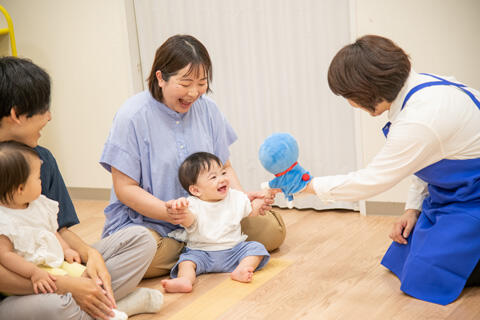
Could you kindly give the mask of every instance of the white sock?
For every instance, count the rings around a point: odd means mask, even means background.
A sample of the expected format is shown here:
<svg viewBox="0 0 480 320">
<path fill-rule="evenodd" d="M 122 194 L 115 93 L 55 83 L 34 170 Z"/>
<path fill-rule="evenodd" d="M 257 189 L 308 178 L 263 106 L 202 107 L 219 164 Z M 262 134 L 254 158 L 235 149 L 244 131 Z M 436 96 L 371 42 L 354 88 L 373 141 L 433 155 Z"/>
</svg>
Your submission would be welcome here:
<svg viewBox="0 0 480 320">
<path fill-rule="evenodd" d="M 118 310 L 125 312 L 129 316 L 141 313 L 155 313 L 159 311 L 163 303 L 163 294 L 159 290 L 147 288 L 137 288 L 137 289 L 119 301 L 117 303 Z"/>
<path fill-rule="evenodd" d="M 127 320 L 128 318 L 127 314 L 123 312 L 116 309 L 113 309 L 114 314 L 115 314 L 114 316 L 109 319 L 111 320 Z"/>
</svg>

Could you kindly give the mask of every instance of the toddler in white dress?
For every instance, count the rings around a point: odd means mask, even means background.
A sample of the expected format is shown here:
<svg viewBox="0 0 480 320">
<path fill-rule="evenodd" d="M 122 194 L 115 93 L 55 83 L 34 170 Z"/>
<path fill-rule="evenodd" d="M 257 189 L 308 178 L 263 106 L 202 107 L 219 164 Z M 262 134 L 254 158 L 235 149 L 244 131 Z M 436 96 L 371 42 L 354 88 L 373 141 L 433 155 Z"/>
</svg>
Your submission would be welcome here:
<svg viewBox="0 0 480 320">
<path fill-rule="evenodd" d="M 79 253 L 71 248 L 57 231 L 58 227 L 57 217 L 58 211 L 58 203 L 41 194 L 41 184 L 40 173 L 42 162 L 35 150 L 21 143 L 11 141 L 0 143 L 0 264 L 9 270 L 31 280 L 35 294 L 48 293 L 54 293 L 57 289 L 55 283 L 55 275 L 82 276 L 86 268 L 82 265 Z M 110 319 L 127 319 L 127 315 L 121 311 L 113 310 L 116 316 Z"/>
</svg>

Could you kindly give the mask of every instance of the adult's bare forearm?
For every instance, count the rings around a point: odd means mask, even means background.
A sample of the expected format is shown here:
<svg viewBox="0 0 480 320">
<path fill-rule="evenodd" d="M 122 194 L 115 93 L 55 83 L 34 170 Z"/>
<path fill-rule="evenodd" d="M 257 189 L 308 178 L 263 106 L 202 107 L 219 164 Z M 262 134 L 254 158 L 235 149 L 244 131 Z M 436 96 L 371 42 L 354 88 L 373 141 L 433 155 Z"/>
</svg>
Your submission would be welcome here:
<svg viewBox="0 0 480 320">
<path fill-rule="evenodd" d="M 7 293 L 13 295 L 26 295 L 35 294 L 34 292 L 32 283 L 30 279 L 27 279 L 11 271 L 0 265 L 0 292 Z M 57 294 L 64 294 L 71 291 L 74 278 L 56 275 Z"/>
<path fill-rule="evenodd" d="M 138 182 L 122 172 L 113 167 L 111 169 L 114 190 L 118 200 L 130 208 L 143 215 L 154 219 L 168 221 L 169 218 L 165 202 L 157 198 L 142 188 L 140 186 Z"/>
<path fill-rule="evenodd" d="M 117 189 L 119 189 L 116 193 L 118 199 L 124 204 L 130 208 L 143 215 L 151 218 L 164 221 L 168 220 L 167 210 L 165 204 L 165 202 L 157 198 L 140 187 L 133 185 L 129 185 L 125 186 L 122 186 Z"/>
<path fill-rule="evenodd" d="M 0 264 L 10 270 L 18 274 L 22 277 L 29 279 L 35 271 L 36 267 L 33 263 L 29 262 L 14 252 L 2 252 L 0 255 Z"/>
<path fill-rule="evenodd" d="M 32 283 L 29 278 L 27 279 L 11 271 L 0 265 L 0 292 L 3 292 L 15 295 L 25 295 L 34 294 Z"/>
<path fill-rule="evenodd" d="M 71 249 L 76 250 L 79 254 L 83 263 L 86 263 L 88 260 L 88 251 L 92 249 L 94 249 L 84 242 L 81 238 L 72 231 L 66 227 L 61 229 L 58 232 L 63 239 L 68 245 Z"/>
</svg>

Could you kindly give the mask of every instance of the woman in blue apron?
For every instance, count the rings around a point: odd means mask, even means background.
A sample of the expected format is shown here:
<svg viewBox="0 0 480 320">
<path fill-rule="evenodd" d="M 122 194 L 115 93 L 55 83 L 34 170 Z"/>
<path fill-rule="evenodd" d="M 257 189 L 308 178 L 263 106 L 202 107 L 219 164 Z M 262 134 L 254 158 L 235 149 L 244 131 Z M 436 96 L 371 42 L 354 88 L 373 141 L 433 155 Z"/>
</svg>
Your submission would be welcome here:
<svg viewBox="0 0 480 320">
<path fill-rule="evenodd" d="M 390 236 L 394 241 L 383 258 L 382 264 L 398 276 L 401 282 L 401 290 L 416 298 L 444 305 L 452 302 L 458 297 L 465 286 L 479 284 L 480 274 L 478 265 L 480 253 L 480 93 L 454 80 L 430 74 L 417 74 L 411 67 L 408 55 L 390 40 L 382 37 L 369 35 L 361 38 L 340 50 L 331 62 L 328 75 L 329 86 L 335 94 L 343 96 L 353 107 L 361 108 L 375 117 L 388 110 L 389 121 L 383 130 L 387 139 L 383 148 L 366 168 L 344 175 L 314 178 L 305 191 L 313 193 L 324 200 L 359 200 L 368 198 L 387 190 L 408 176 L 412 176 L 412 184 L 409 190 L 404 214 L 394 226 Z"/>
</svg>

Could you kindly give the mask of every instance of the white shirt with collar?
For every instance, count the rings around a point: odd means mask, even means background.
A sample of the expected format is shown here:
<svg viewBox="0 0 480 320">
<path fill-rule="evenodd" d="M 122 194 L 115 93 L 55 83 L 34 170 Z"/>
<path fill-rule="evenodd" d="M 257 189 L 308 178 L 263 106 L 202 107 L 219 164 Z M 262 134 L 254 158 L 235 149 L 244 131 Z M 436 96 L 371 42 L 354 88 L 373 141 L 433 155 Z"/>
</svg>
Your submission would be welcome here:
<svg viewBox="0 0 480 320">
<path fill-rule="evenodd" d="M 408 92 L 418 84 L 438 80 L 429 76 L 419 74 L 411 69 L 410 75 L 390 108 L 388 117 L 392 124 L 385 145 L 369 164 L 363 169 L 344 175 L 317 177 L 312 180 L 313 187 L 319 198 L 325 201 L 352 201 L 363 200 L 388 190 L 406 177 L 426 167 L 443 159 L 458 160 L 480 158 L 480 110 L 466 93 L 453 86 L 433 86 L 421 89 L 412 95 L 402 110 L 401 106 Z M 409 190 L 405 209 L 421 209 L 423 200 L 428 195 L 427 184 L 413 175 L 412 183 Z M 480 93 L 474 89 L 466 88 L 471 92 L 480 100 Z M 453 77 L 442 77 L 447 80 L 458 83 Z"/>
</svg>

